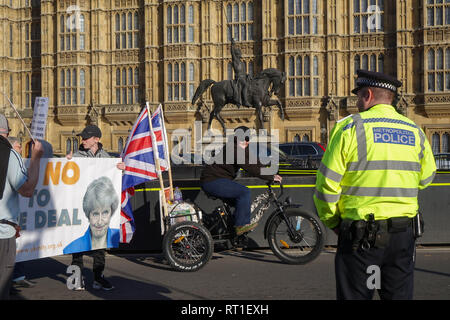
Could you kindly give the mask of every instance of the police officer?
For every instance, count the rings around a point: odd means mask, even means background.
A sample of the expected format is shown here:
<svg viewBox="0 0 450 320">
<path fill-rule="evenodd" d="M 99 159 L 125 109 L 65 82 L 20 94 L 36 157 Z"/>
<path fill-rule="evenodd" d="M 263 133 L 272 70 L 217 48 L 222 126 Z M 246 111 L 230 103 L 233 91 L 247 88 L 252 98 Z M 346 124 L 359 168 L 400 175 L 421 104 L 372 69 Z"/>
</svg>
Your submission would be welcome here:
<svg viewBox="0 0 450 320">
<path fill-rule="evenodd" d="M 357 87 L 351 92 L 358 96 L 357 104 L 359 113 L 347 117 L 339 121 L 332 130 L 329 143 L 317 174 L 314 201 L 321 220 L 338 235 L 338 246 L 335 259 L 337 299 L 372 299 L 376 288 L 382 299 L 413 299 L 413 277 L 415 254 L 415 227 L 418 228 L 418 191 L 427 187 L 433 180 L 436 168 L 432 151 L 423 131 L 414 122 L 398 113 L 392 105 L 401 82 L 385 74 L 358 69 Z"/>
</svg>

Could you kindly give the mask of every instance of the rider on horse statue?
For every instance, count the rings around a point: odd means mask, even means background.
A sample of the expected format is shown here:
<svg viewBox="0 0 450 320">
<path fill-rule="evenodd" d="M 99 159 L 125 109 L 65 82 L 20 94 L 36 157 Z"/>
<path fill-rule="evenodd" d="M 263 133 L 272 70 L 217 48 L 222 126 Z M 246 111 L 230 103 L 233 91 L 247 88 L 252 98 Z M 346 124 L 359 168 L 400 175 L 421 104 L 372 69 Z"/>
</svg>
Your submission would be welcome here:
<svg viewBox="0 0 450 320">
<path fill-rule="evenodd" d="M 256 109 L 261 128 L 264 128 L 262 107 L 278 106 L 280 110 L 282 120 L 284 120 L 284 112 L 281 102 L 277 99 L 271 99 L 272 95 L 278 96 L 281 88 L 284 84 L 286 80 L 286 73 L 274 68 L 266 68 L 254 76 L 248 76 L 246 73 L 245 63 L 241 60 L 241 51 L 236 46 L 233 39 L 231 45 L 232 63 L 235 74 L 235 79 L 228 79 L 217 82 L 211 79 L 205 79 L 201 81 L 192 98 L 192 104 L 195 105 L 197 101 L 208 88 L 211 87 L 211 96 L 214 106 L 210 113 L 208 124 L 210 130 L 213 119 L 216 118 L 221 124 L 224 134 L 226 130 L 225 122 L 220 115 L 221 111 L 226 104 L 231 103 L 238 106 L 242 105 Z"/>
<path fill-rule="evenodd" d="M 232 83 L 234 94 L 234 99 L 237 106 L 239 107 L 242 105 L 249 107 L 252 105 L 248 102 L 248 80 L 251 80 L 251 76 L 246 74 L 246 68 L 245 64 L 241 59 L 242 55 L 241 50 L 237 47 L 235 43 L 234 38 L 231 38 L 231 45 L 232 65 L 235 75 L 235 79 Z"/>
</svg>

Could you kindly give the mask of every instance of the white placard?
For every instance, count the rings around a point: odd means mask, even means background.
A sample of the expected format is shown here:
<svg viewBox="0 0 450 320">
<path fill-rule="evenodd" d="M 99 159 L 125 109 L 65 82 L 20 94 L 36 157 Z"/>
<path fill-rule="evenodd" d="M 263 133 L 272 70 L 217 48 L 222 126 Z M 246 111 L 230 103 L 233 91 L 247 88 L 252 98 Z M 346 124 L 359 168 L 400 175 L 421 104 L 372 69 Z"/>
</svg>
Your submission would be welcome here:
<svg viewBox="0 0 450 320">
<path fill-rule="evenodd" d="M 49 97 L 36 97 L 35 101 L 34 110 L 33 116 L 31 124 L 31 133 L 34 138 L 45 139 L 45 135 L 46 127 L 48 112 L 48 107 Z"/>
<path fill-rule="evenodd" d="M 121 185 L 122 173 L 116 166 L 120 159 L 114 158 L 74 158 L 70 160 L 63 158 L 41 159 L 40 166 L 39 180 L 33 196 L 29 198 L 20 197 L 20 207 L 19 224 L 22 230 L 21 235 L 17 240 L 17 251 L 16 262 L 104 248 L 118 247 L 119 243 Z"/>
</svg>

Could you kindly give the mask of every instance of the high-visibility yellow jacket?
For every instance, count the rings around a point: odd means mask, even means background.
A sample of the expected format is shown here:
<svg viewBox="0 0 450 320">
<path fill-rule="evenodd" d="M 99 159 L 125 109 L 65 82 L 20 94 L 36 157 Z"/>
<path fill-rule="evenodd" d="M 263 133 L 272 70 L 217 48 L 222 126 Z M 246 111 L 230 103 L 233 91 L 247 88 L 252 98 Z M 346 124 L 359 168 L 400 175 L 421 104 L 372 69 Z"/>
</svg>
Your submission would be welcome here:
<svg viewBox="0 0 450 320">
<path fill-rule="evenodd" d="M 339 121 L 332 130 L 331 137 L 316 177 L 316 189 L 313 197 L 320 218 L 328 228 L 335 228 L 341 219 L 362 220 L 367 220 L 367 215 L 373 213 L 376 220 L 383 220 L 388 218 L 405 216 L 412 217 L 417 214 L 418 206 L 418 191 L 427 187 L 433 180 L 436 170 L 435 160 L 429 143 L 423 131 L 412 121 L 396 112 L 393 106 L 384 104 L 379 104 L 363 112 L 349 116 Z"/>
</svg>

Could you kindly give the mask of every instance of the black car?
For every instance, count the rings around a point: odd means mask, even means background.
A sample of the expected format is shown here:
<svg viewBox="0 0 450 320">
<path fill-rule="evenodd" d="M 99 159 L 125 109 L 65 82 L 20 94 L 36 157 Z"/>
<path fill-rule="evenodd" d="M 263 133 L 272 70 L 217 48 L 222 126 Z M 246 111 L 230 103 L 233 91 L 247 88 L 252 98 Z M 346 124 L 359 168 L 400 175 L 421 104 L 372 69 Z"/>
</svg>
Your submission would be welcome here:
<svg viewBox="0 0 450 320">
<path fill-rule="evenodd" d="M 438 154 L 434 154 L 435 159 L 437 168 L 439 170 L 450 170 L 450 153 L 440 153 Z"/>
<path fill-rule="evenodd" d="M 323 149 L 320 154 L 316 154 L 306 155 L 302 157 L 290 155 L 284 152 L 281 147 L 283 145 L 287 145 L 290 143 L 284 143 L 277 146 L 275 145 L 258 145 L 253 151 L 257 152 L 259 159 L 263 164 L 277 163 L 279 168 L 279 174 L 295 174 L 291 173 L 297 170 L 308 169 L 316 170 L 320 165 L 323 154 Z M 250 148 L 250 152 L 252 152 L 252 148 Z"/>
<path fill-rule="evenodd" d="M 302 159 L 309 158 L 313 158 L 311 157 L 317 158 L 322 157 L 325 151 L 325 147 L 317 142 L 291 142 L 289 143 L 285 143 L 279 144 L 279 149 L 289 156 L 289 157 Z"/>
</svg>

